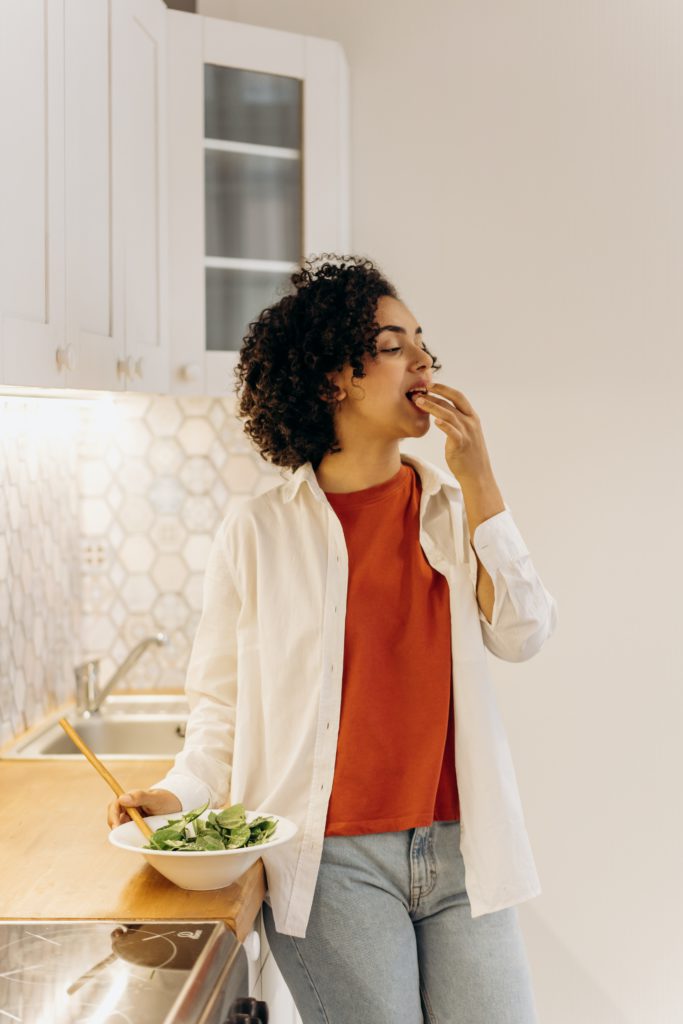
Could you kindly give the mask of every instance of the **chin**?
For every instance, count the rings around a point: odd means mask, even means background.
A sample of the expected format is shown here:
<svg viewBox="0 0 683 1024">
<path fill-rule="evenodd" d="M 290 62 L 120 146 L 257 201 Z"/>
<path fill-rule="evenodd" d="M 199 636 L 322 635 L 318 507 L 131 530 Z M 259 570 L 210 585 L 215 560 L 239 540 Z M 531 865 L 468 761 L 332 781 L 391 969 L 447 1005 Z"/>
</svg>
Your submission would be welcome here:
<svg viewBox="0 0 683 1024">
<path fill-rule="evenodd" d="M 412 430 L 408 431 L 404 430 L 401 436 L 404 437 L 422 437 L 428 432 L 431 424 L 431 419 L 428 419 L 424 424 L 416 422 L 413 426 Z"/>
<path fill-rule="evenodd" d="M 397 419 L 392 415 L 390 418 L 396 422 L 399 433 L 398 437 L 409 437 L 418 438 L 424 436 L 429 430 L 432 418 L 429 414 L 422 416 L 418 416 L 405 409 L 405 413 Z"/>
<path fill-rule="evenodd" d="M 432 422 L 432 418 L 429 414 L 419 418 L 415 418 L 414 423 L 414 429 L 417 434 L 422 435 L 428 431 Z"/>
</svg>

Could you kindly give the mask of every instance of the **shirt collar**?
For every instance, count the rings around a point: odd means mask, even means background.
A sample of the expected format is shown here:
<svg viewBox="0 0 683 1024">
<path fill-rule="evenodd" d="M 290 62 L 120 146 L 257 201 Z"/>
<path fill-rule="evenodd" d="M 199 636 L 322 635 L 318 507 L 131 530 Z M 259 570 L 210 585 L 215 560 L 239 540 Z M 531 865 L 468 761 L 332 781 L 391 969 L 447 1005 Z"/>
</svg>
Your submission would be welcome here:
<svg viewBox="0 0 683 1024">
<path fill-rule="evenodd" d="M 423 492 L 429 495 L 436 493 L 441 487 L 448 488 L 454 491 L 462 491 L 461 485 L 454 476 L 435 465 L 416 456 L 401 451 L 400 455 L 402 463 L 412 464 L 420 475 Z M 318 482 L 311 462 L 309 461 L 300 465 L 286 481 L 281 492 L 283 502 L 287 503 L 294 498 L 303 482 L 307 483 L 316 500 L 321 501 L 325 499 L 325 495 Z"/>
</svg>

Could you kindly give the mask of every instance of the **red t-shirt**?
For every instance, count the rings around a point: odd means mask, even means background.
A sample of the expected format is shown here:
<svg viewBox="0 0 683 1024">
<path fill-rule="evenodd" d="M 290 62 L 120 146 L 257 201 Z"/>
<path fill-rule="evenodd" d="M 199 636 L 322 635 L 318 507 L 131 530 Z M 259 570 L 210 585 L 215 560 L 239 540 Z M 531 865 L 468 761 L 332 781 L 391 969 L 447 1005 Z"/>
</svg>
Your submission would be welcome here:
<svg viewBox="0 0 683 1024">
<path fill-rule="evenodd" d="M 429 564 L 419 542 L 420 477 L 411 465 L 404 463 L 394 476 L 383 483 L 351 493 L 325 493 L 341 523 L 347 545 L 349 566 L 340 724 L 332 790 L 328 808 L 325 835 L 353 835 L 400 830 L 460 819 L 455 763 L 449 587 L 446 578 Z"/>
</svg>

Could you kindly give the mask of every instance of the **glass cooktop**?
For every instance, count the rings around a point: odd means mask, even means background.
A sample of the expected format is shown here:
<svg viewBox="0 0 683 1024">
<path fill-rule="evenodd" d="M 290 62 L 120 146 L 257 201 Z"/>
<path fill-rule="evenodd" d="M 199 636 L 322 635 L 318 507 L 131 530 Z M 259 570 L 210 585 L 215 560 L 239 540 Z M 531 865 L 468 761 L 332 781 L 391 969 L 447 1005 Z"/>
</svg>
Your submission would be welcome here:
<svg viewBox="0 0 683 1024">
<path fill-rule="evenodd" d="M 244 953 L 234 934 L 221 921 L 8 921 L 0 922 L 0 1022 L 28 1024 L 164 1024 L 177 1021 L 189 1024 L 203 1013 L 211 991 L 237 947 Z"/>
</svg>

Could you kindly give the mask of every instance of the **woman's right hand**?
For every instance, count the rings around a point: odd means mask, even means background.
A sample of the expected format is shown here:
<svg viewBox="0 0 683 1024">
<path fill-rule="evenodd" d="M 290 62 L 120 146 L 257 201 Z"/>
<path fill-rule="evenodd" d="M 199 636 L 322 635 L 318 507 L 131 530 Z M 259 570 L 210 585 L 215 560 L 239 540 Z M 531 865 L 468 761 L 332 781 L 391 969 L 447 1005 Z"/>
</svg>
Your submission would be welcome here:
<svg viewBox="0 0 683 1024">
<path fill-rule="evenodd" d="M 125 807 L 135 807 L 143 816 L 147 816 L 177 812 L 182 810 L 182 804 L 176 795 L 166 789 L 153 789 L 149 790 L 132 790 L 124 793 L 107 806 L 107 819 L 110 829 L 132 820 Z"/>
</svg>

